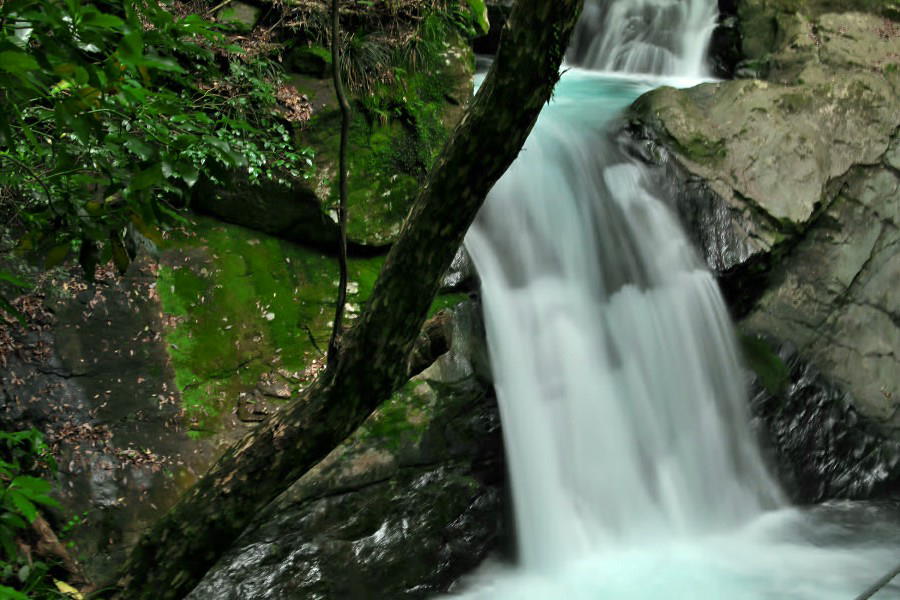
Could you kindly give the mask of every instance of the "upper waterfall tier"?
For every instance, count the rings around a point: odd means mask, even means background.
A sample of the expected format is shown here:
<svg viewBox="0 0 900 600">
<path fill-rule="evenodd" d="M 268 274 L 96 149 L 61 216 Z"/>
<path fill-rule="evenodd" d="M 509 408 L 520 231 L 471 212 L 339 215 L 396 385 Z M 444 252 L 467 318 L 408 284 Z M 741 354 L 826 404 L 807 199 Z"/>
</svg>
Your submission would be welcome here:
<svg viewBox="0 0 900 600">
<path fill-rule="evenodd" d="M 717 18 L 716 2 L 709 0 L 621 0 L 610 2 L 587 0 L 583 15 L 575 32 L 568 57 L 570 63 L 594 70 L 692 77 L 702 77 L 708 75 L 706 64 L 706 49 Z"/>
</svg>

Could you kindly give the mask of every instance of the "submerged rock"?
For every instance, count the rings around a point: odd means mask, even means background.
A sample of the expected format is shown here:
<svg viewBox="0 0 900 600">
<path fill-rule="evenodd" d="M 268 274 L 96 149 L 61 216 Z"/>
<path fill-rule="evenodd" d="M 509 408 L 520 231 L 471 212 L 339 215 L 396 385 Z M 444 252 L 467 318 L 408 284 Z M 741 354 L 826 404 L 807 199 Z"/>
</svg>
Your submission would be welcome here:
<svg viewBox="0 0 900 600">
<path fill-rule="evenodd" d="M 457 578 L 475 566 L 507 535 L 503 518 L 503 475 L 499 417 L 481 360 L 474 355 L 485 345 L 477 308 L 470 303 L 456 307 L 451 324 L 451 350 L 378 409 L 356 433 L 268 507 L 188 597 L 192 600 L 289 599 L 422 598 L 444 590 Z"/>
</svg>

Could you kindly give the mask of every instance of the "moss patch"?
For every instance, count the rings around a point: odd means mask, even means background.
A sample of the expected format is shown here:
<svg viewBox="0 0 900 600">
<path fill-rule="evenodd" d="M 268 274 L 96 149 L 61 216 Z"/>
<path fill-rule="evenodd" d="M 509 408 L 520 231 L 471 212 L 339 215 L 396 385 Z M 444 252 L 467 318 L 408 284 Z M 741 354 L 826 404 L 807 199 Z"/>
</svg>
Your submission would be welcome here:
<svg viewBox="0 0 900 600">
<path fill-rule="evenodd" d="M 293 395 L 306 382 L 305 371 L 326 349 L 331 329 L 338 279 L 337 261 L 332 257 L 254 231 L 204 218 L 196 218 L 190 226 L 191 234 L 178 233 L 166 242 L 161 259 L 157 287 L 165 316 L 165 341 L 193 436 L 214 433 L 222 428 L 222 417 L 233 413 L 242 394 L 250 401 L 262 376 L 276 373 Z M 351 259 L 347 317 L 349 324 L 360 314 L 381 270 L 384 258 Z M 438 296 L 429 311 L 429 315 L 467 298 L 461 293 Z"/>
<path fill-rule="evenodd" d="M 431 306 L 428 313 L 429 318 L 441 310 L 446 308 L 450 308 L 455 306 L 461 302 L 468 300 L 469 296 L 463 293 L 450 293 L 437 296 Z"/>
<path fill-rule="evenodd" d="M 197 218 L 190 235 L 179 234 L 169 241 L 161 259 L 158 289 L 167 323 L 165 337 L 185 409 L 195 434 L 218 430 L 221 415 L 230 413 L 241 394 L 251 394 L 264 373 L 276 371 L 289 374 L 286 380 L 299 387 L 305 369 L 327 345 L 338 277 L 335 259 L 237 226 Z M 353 319 L 370 293 L 384 258 L 351 260 L 347 318 Z"/>
<path fill-rule="evenodd" d="M 694 161 L 707 163 L 720 161 L 725 157 L 726 153 L 724 140 L 719 140 L 713 141 L 698 135 L 696 135 L 686 140 L 676 140 L 679 152 L 683 155 Z"/>
<path fill-rule="evenodd" d="M 761 337 L 754 335 L 740 334 L 740 342 L 746 365 L 756 373 L 766 390 L 771 394 L 776 395 L 781 393 L 787 385 L 789 378 L 789 371 L 786 365 L 766 340 Z"/>
</svg>

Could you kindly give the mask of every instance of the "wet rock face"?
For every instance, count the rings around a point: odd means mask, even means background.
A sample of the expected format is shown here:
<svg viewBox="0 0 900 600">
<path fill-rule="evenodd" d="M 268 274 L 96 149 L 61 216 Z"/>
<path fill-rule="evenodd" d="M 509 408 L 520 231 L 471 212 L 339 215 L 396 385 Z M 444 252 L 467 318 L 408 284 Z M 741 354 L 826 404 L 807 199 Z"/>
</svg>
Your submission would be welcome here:
<svg viewBox="0 0 900 600">
<path fill-rule="evenodd" d="M 441 282 L 441 290 L 443 293 L 454 292 L 465 292 L 474 291 L 478 286 L 478 277 L 472 260 L 464 246 L 461 246 L 444 276 Z"/>
<path fill-rule="evenodd" d="M 900 70 L 889 66 L 900 61 L 896 53 L 900 29 L 878 16 L 857 13 L 816 13 L 812 22 L 800 15 L 797 29 L 779 51 L 765 55 L 769 80 L 738 80 L 706 84 L 688 90 L 658 89 L 637 100 L 628 116 L 630 133 L 643 141 L 636 154 L 658 165 L 672 200 L 710 268 L 716 273 L 743 331 L 793 345 L 801 358 L 815 364 L 833 383 L 851 394 L 855 408 L 885 435 L 900 439 L 900 285 L 900 239 L 898 235 L 900 172 L 895 166 L 900 138 Z"/>
<path fill-rule="evenodd" d="M 833 498 L 864 499 L 900 493 L 900 442 L 886 438 L 879 428 L 857 410 L 851 397 L 810 364 L 799 357 L 793 348 L 785 344 L 777 353 L 772 352 L 770 359 L 783 367 L 783 379 L 777 383 L 769 379 L 766 386 L 760 377 L 756 377 L 751 405 L 764 441 L 780 480 L 796 503 L 813 503 Z"/>
<path fill-rule="evenodd" d="M 484 343 L 477 309 L 469 303 L 455 308 L 451 332 L 451 350 L 378 409 L 355 434 L 277 500 L 257 520 L 189 596 L 190 600 L 422 598 L 446 590 L 455 579 L 478 564 L 506 535 L 503 513 L 503 475 L 499 415 L 480 360 L 470 358 L 471 349 Z"/>
</svg>

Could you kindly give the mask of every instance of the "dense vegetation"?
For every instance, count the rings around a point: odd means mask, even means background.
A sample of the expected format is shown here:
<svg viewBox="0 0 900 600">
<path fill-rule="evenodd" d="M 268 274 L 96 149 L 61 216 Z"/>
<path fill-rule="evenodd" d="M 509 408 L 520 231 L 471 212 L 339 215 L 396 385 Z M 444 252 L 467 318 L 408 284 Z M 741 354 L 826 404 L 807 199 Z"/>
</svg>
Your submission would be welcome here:
<svg viewBox="0 0 900 600">
<path fill-rule="evenodd" d="M 103 2 L 11 0 L 0 4 L 0 217 L 3 221 L 4 248 L 39 256 L 47 268 L 76 255 L 88 279 L 93 279 L 95 266 L 112 260 L 123 272 L 134 255 L 141 237 L 159 240 L 159 227 L 185 222 L 178 210 L 189 205 L 192 190 L 201 178 L 220 184 L 236 173 L 252 185 L 301 177 L 311 166 L 311 151 L 295 144 L 290 125 L 302 119 L 296 102 L 284 87 L 282 70 L 257 40 L 234 44 L 244 26 L 227 18 L 215 23 L 178 5 L 115 0 Z M 57 506 L 49 494 L 53 473 L 53 458 L 34 430 L 0 434 L 3 445 L 0 463 L 0 598 L 59 597 L 66 585 L 52 582 L 51 563 L 32 555 L 19 540 L 31 538 L 39 505 Z M 0 309 L 22 318 L 7 299 L 30 283 L 0 269 Z"/>
<path fill-rule="evenodd" d="M 26 233 L 20 245 L 45 251 L 48 263 L 57 263 L 76 251 L 89 279 L 95 264 L 113 258 L 120 270 L 127 266 L 126 228 L 133 227 L 152 237 L 154 224 L 180 218 L 173 209 L 189 203 L 190 191 L 202 176 L 216 182 L 239 169 L 250 183 L 297 177 L 310 163 L 308 151 L 295 148 L 288 127 L 291 114 L 279 105 L 280 72 L 276 64 L 258 49 L 243 48 L 230 42 L 238 26 L 211 22 L 194 13 L 178 17 L 176 5 L 163 8 L 153 2 L 101 2 L 12 0 L 0 5 L 0 162 L 0 189 L 4 218 Z"/>
<path fill-rule="evenodd" d="M 331 70 L 326 2 L 308 2 L 289 9 L 277 3 L 266 11 L 263 26 L 253 28 L 225 2 L 12 0 L 0 3 L 0 254 L 28 260 L 40 272 L 77 261 L 88 283 L 106 276 L 112 263 L 122 274 L 142 248 L 156 248 L 173 228 L 191 236 L 190 208 L 198 193 L 239 184 L 242 189 L 274 186 L 288 189 L 314 174 L 314 155 L 304 130 L 312 111 L 306 97 L 289 85 L 283 64 L 300 61 L 300 71 Z M 345 58 L 340 68 L 363 122 L 389 132 L 389 121 L 402 122 L 397 142 L 385 136 L 383 156 L 365 160 L 381 171 L 397 161 L 422 178 L 447 136 L 440 107 L 448 96 L 441 71 L 446 38 L 464 39 L 486 29 L 484 1 L 407 0 L 378 3 L 356 0 L 342 3 L 341 15 L 350 26 L 340 45 Z M 62 549 L 57 557 L 31 553 L 25 539 L 42 544 L 40 506 L 60 508 L 49 494 L 56 474 L 52 456 L 36 430 L 0 433 L 4 443 L 0 529 L 0 598 L 58 598 L 75 592 L 64 581 L 80 585 Z M 18 296 L 37 282 L 0 260 L 0 320 L 30 319 Z M 53 513 L 53 529 L 61 533 L 79 519 Z"/>
</svg>

